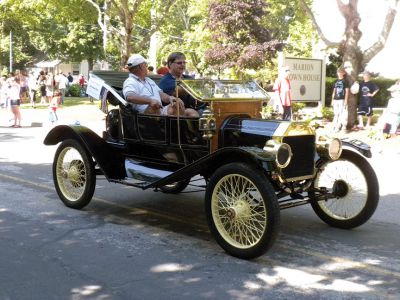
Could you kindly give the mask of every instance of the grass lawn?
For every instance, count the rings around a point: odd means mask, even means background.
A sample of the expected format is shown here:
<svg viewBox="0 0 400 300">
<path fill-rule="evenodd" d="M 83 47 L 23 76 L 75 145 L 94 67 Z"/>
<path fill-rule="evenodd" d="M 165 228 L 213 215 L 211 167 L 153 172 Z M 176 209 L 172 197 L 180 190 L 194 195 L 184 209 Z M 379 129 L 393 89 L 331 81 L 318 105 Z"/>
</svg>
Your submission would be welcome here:
<svg viewBox="0 0 400 300">
<path fill-rule="evenodd" d="M 64 104 L 59 106 L 62 107 L 69 107 L 79 105 L 94 105 L 98 106 L 100 102 L 96 100 L 91 102 L 89 97 L 65 97 L 64 100 Z M 40 99 L 37 99 L 36 104 L 36 109 L 47 109 L 49 104 L 45 105 L 40 104 Z M 25 102 L 21 104 L 21 108 L 24 109 L 29 109 L 31 108 L 31 104 L 29 102 Z"/>
</svg>

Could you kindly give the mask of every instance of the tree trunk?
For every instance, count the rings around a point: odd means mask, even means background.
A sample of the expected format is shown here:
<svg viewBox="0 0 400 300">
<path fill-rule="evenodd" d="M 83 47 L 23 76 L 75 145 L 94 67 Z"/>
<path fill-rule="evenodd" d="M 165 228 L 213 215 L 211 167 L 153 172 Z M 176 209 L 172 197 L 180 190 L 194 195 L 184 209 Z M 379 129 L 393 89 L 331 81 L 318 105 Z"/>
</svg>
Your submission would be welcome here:
<svg viewBox="0 0 400 300">
<path fill-rule="evenodd" d="M 397 13 L 398 4 L 400 0 L 391 0 L 380 35 L 375 43 L 369 49 L 362 51 L 359 44 L 362 34 L 359 28 L 361 20 L 358 10 L 358 4 L 359 0 L 336 0 L 338 8 L 340 12 L 345 20 L 345 30 L 343 40 L 339 43 L 328 40 L 322 31 L 313 13 L 305 0 L 299 0 L 303 10 L 310 18 L 315 29 L 328 48 L 335 48 L 343 51 L 343 61 L 350 87 L 357 79 L 359 72 L 364 70 L 366 66 L 373 57 L 383 49 L 390 32 Z M 348 100 L 348 120 L 346 128 L 350 129 L 356 124 L 357 118 L 357 111 L 358 95 L 350 94 Z"/>
<path fill-rule="evenodd" d="M 88 64 L 88 68 L 89 72 L 93 70 L 94 61 L 93 58 L 87 58 Z"/>
</svg>

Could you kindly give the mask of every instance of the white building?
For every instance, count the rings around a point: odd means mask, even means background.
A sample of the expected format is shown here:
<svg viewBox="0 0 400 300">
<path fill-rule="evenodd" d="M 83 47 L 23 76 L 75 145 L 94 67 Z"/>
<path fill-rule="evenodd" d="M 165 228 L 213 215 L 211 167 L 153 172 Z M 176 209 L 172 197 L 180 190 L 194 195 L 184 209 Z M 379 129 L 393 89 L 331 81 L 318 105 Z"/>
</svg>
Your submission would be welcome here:
<svg viewBox="0 0 400 300">
<path fill-rule="evenodd" d="M 72 62 L 66 63 L 59 60 L 53 60 L 51 61 L 42 61 L 35 64 L 35 70 L 38 71 L 42 70 L 54 73 L 54 74 L 61 71 L 66 75 L 70 72 L 73 76 L 75 81 L 77 81 L 79 74 L 83 74 L 87 80 L 89 77 L 89 65 L 87 60 L 80 62 Z M 99 70 L 103 67 L 100 62 L 93 64 L 93 70 Z"/>
</svg>

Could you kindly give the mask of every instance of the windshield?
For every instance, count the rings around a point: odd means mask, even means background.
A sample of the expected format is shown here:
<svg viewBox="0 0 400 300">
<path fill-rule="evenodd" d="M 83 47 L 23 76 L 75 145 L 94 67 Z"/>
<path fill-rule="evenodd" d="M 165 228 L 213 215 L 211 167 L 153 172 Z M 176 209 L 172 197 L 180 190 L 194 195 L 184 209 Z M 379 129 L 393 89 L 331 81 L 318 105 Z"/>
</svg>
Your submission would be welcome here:
<svg viewBox="0 0 400 300">
<path fill-rule="evenodd" d="M 200 100 L 219 100 L 224 99 L 231 100 L 238 99 L 243 100 L 247 99 L 256 100 L 266 100 L 270 97 L 255 81 L 223 80 L 199 79 L 201 80 L 183 80 L 178 83 L 181 86 L 194 97 Z"/>
</svg>

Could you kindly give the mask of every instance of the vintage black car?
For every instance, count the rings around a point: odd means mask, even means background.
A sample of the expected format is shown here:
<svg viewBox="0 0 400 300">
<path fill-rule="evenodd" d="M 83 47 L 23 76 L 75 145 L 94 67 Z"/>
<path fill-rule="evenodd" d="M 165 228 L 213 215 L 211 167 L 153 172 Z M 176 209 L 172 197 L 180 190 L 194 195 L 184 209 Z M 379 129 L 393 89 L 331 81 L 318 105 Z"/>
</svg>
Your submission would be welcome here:
<svg viewBox="0 0 400 300">
<path fill-rule="evenodd" d="M 143 189 L 152 189 L 168 193 L 179 193 L 185 189 L 193 177 L 203 176 L 204 182 L 206 215 L 210 230 L 221 247 L 231 255 L 241 258 L 250 259 L 260 256 L 271 247 L 278 234 L 280 221 L 280 210 L 301 205 L 309 204 L 320 218 L 331 226 L 348 229 L 362 225 L 373 215 L 379 200 L 379 187 L 376 175 L 366 158 L 371 156 L 369 146 L 361 142 L 317 136 L 315 128 L 304 122 L 294 122 L 261 118 L 262 107 L 268 99 L 267 93 L 254 82 L 201 79 L 180 81 L 176 83 L 182 91 L 194 97 L 202 107 L 203 112 L 200 118 L 186 118 L 179 116 L 144 115 L 133 111 L 130 104 L 123 99 L 120 92 L 127 73 L 98 71 L 92 74 L 89 82 L 88 93 L 102 101 L 103 109 L 107 109 L 106 128 L 101 137 L 88 128 L 78 125 L 60 125 L 50 130 L 43 143 L 47 145 L 55 145 L 61 142 L 56 151 L 53 166 L 54 183 L 57 193 L 66 206 L 77 209 L 83 208 L 91 201 L 96 185 L 96 176 L 105 176 L 108 181 Z"/>
</svg>

